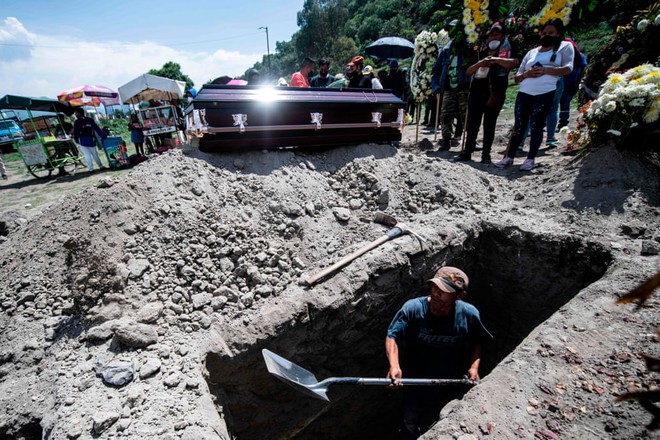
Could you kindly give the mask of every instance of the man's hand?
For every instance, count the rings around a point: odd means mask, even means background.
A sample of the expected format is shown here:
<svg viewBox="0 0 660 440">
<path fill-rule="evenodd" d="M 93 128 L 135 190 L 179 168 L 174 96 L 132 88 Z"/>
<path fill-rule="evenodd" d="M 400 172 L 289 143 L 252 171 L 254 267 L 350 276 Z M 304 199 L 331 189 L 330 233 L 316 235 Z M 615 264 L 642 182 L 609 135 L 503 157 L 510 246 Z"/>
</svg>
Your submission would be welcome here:
<svg viewBox="0 0 660 440">
<path fill-rule="evenodd" d="M 468 375 L 469 379 L 473 381 L 478 382 L 480 381 L 480 377 L 478 371 L 478 367 L 473 367 L 468 370 Z"/>
<path fill-rule="evenodd" d="M 388 373 L 388 378 L 389 378 L 393 381 L 391 386 L 402 386 L 402 385 L 399 381 L 402 377 L 402 370 L 399 368 L 390 368 L 389 372 Z"/>
</svg>

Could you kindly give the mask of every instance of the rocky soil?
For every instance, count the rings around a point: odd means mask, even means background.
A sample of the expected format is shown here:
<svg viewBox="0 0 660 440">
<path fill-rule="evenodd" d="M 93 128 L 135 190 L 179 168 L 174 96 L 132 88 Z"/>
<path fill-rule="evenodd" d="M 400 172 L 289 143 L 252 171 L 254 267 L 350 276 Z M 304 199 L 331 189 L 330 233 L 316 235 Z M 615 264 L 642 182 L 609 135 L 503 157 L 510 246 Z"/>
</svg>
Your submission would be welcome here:
<svg viewBox="0 0 660 440">
<path fill-rule="evenodd" d="M 238 362 L 293 326 L 310 324 L 325 309 L 361 301 L 366 286 L 379 286 L 379 276 L 400 265 L 421 280 L 469 247 L 466 237 L 476 235 L 487 226 L 595 243 L 610 255 L 605 274 L 573 297 L 539 325 L 462 400 L 451 403 L 425 438 L 555 438 L 604 439 L 655 438 L 644 426 L 652 419 L 636 402 L 615 403 L 614 398 L 623 392 L 658 387 L 658 376 L 647 371 L 640 352 L 658 356 L 658 301 L 655 297 L 641 310 L 613 304 L 616 299 L 658 271 L 660 247 L 659 170 L 609 146 L 582 157 L 563 156 L 551 149 L 538 159 L 541 166 L 530 172 L 447 160 L 455 153 L 437 152 L 428 142 L 416 143 L 414 127 L 406 127 L 402 145 L 362 145 L 320 150 L 255 151 L 209 155 L 195 150 L 175 150 L 143 163 L 121 180 L 105 174 L 94 186 L 58 202 L 28 219 L 18 212 L 1 212 L 0 299 L 0 438 L 230 439 L 246 437 L 232 431 L 236 419 L 254 417 L 254 425 L 282 425 L 269 414 L 230 414 L 215 379 L 223 374 L 250 377 L 253 360 L 239 366 Z M 303 280 L 388 230 L 370 221 L 379 209 L 400 219 L 428 240 L 424 246 L 410 236 L 392 240 L 311 289 Z M 359 335 L 333 338 L 333 347 L 350 352 Z M 360 352 L 354 349 L 354 365 L 345 367 L 359 370 Z M 296 392 L 277 382 L 279 395 Z M 558 279 L 567 268 L 547 268 Z M 379 353 L 382 370 L 386 371 L 385 353 Z M 300 406 L 309 407 L 307 398 L 298 398 Z M 326 438 L 346 438 L 336 431 Z M 542 280 L 544 272 L 527 275 Z M 264 390 L 259 398 L 273 400 Z M 297 438 L 316 438 L 302 432 Z M 419 140 L 433 136 L 423 131 Z M 425 264 L 410 264 L 416 257 Z"/>
</svg>

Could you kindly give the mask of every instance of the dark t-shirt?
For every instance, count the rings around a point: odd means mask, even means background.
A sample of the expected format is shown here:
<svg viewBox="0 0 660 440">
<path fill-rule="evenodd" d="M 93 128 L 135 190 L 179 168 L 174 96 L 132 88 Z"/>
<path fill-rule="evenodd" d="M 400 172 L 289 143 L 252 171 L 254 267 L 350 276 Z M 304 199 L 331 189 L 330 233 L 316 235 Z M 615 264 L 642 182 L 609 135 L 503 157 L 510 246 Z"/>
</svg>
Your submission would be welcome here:
<svg viewBox="0 0 660 440">
<path fill-rule="evenodd" d="M 372 83 L 370 78 L 361 74 L 354 75 L 349 81 L 348 87 L 355 88 L 365 88 L 372 89 Z"/>
<path fill-rule="evenodd" d="M 334 76 L 329 74 L 324 78 L 319 75 L 317 75 L 311 78 L 310 82 L 310 86 L 313 87 L 318 87 L 325 88 L 331 83 L 335 81 Z"/>
<path fill-rule="evenodd" d="M 406 377 L 440 378 L 462 378 L 469 368 L 471 350 L 475 345 L 491 340 L 492 336 L 481 322 L 478 310 L 470 304 L 460 300 L 456 301 L 454 313 L 444 317 L 438 317 L 430 312 L 427 296 L 408 300 L 397 313 L 388 329 L 387 336 L 400 343 L 405 341 L 405 347 L 402 368 Z"/>
<path fill-rule="evenodd" d="M 494 63 L 489 69 L 488 76 L 485 78 L 479 78 L 473 77 L 470 89 L 472 91 L 482 91 L 486 92 L 490 91 L 502 93 L 505 92 L 508 86 L 508 78 L 510 70 L 504 68 Z M 517 58 L 513 51 L 508 39 L 505 39 L 498 52 L 495 56 L 502 58 Z"/>
</svg>

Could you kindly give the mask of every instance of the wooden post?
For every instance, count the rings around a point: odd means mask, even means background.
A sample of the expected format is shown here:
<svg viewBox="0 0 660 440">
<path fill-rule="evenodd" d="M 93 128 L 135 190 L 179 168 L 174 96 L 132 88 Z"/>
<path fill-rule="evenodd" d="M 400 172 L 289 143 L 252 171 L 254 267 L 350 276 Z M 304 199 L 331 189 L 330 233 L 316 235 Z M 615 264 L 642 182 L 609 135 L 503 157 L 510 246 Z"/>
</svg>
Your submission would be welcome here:
<svg viewBox="0 0 660 440">
<path fill-rule="evenodd" d="M 434 138 L 434 142 L 437 141 L 438 127 L 439 118 L 440 110 L 440 99 L 441 95 L 439 94 L 440 93 L 436 94 L 436 108 L 435 123 Z"/>
<path fill-rule="evenodd" d="M 417 117 L 416 128 L 416 132 L 415 143 L 418 143 L 419 133 L 419 123 L 421 108 L 421 102 L 418 102 L 417 105 L 417 114 L 416 112 Z"/>
</svg>

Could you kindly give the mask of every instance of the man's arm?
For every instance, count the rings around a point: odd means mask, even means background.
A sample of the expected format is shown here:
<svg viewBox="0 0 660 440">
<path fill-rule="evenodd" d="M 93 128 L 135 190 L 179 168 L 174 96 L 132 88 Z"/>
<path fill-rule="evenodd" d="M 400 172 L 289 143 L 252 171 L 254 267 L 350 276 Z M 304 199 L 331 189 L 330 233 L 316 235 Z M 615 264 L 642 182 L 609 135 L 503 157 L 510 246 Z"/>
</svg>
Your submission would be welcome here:
<svg viewBox="0 0 660 440">
<path fill-rule="evenodd" d="M 480 379 L 478 370 L 479 370 L 480 363 L 481 345 L 477 343 L 473 348 L 471 354 L 470 363 L 470 367 L 468 373 L 469 379 L 475 381 L 479 381 Z"/>
<path fill-rule="evenodd" d="M 400 368 L 399 359 L 399 351 L 398 346 L 395 339 L 390 338 L 386 336 L 385 344 L 386 352 L 390 367 L 388 374 L 388 378 L 394 380 L 397 385 L 396 380 L 402 378 L 402 372 Z"/>
</svg>

